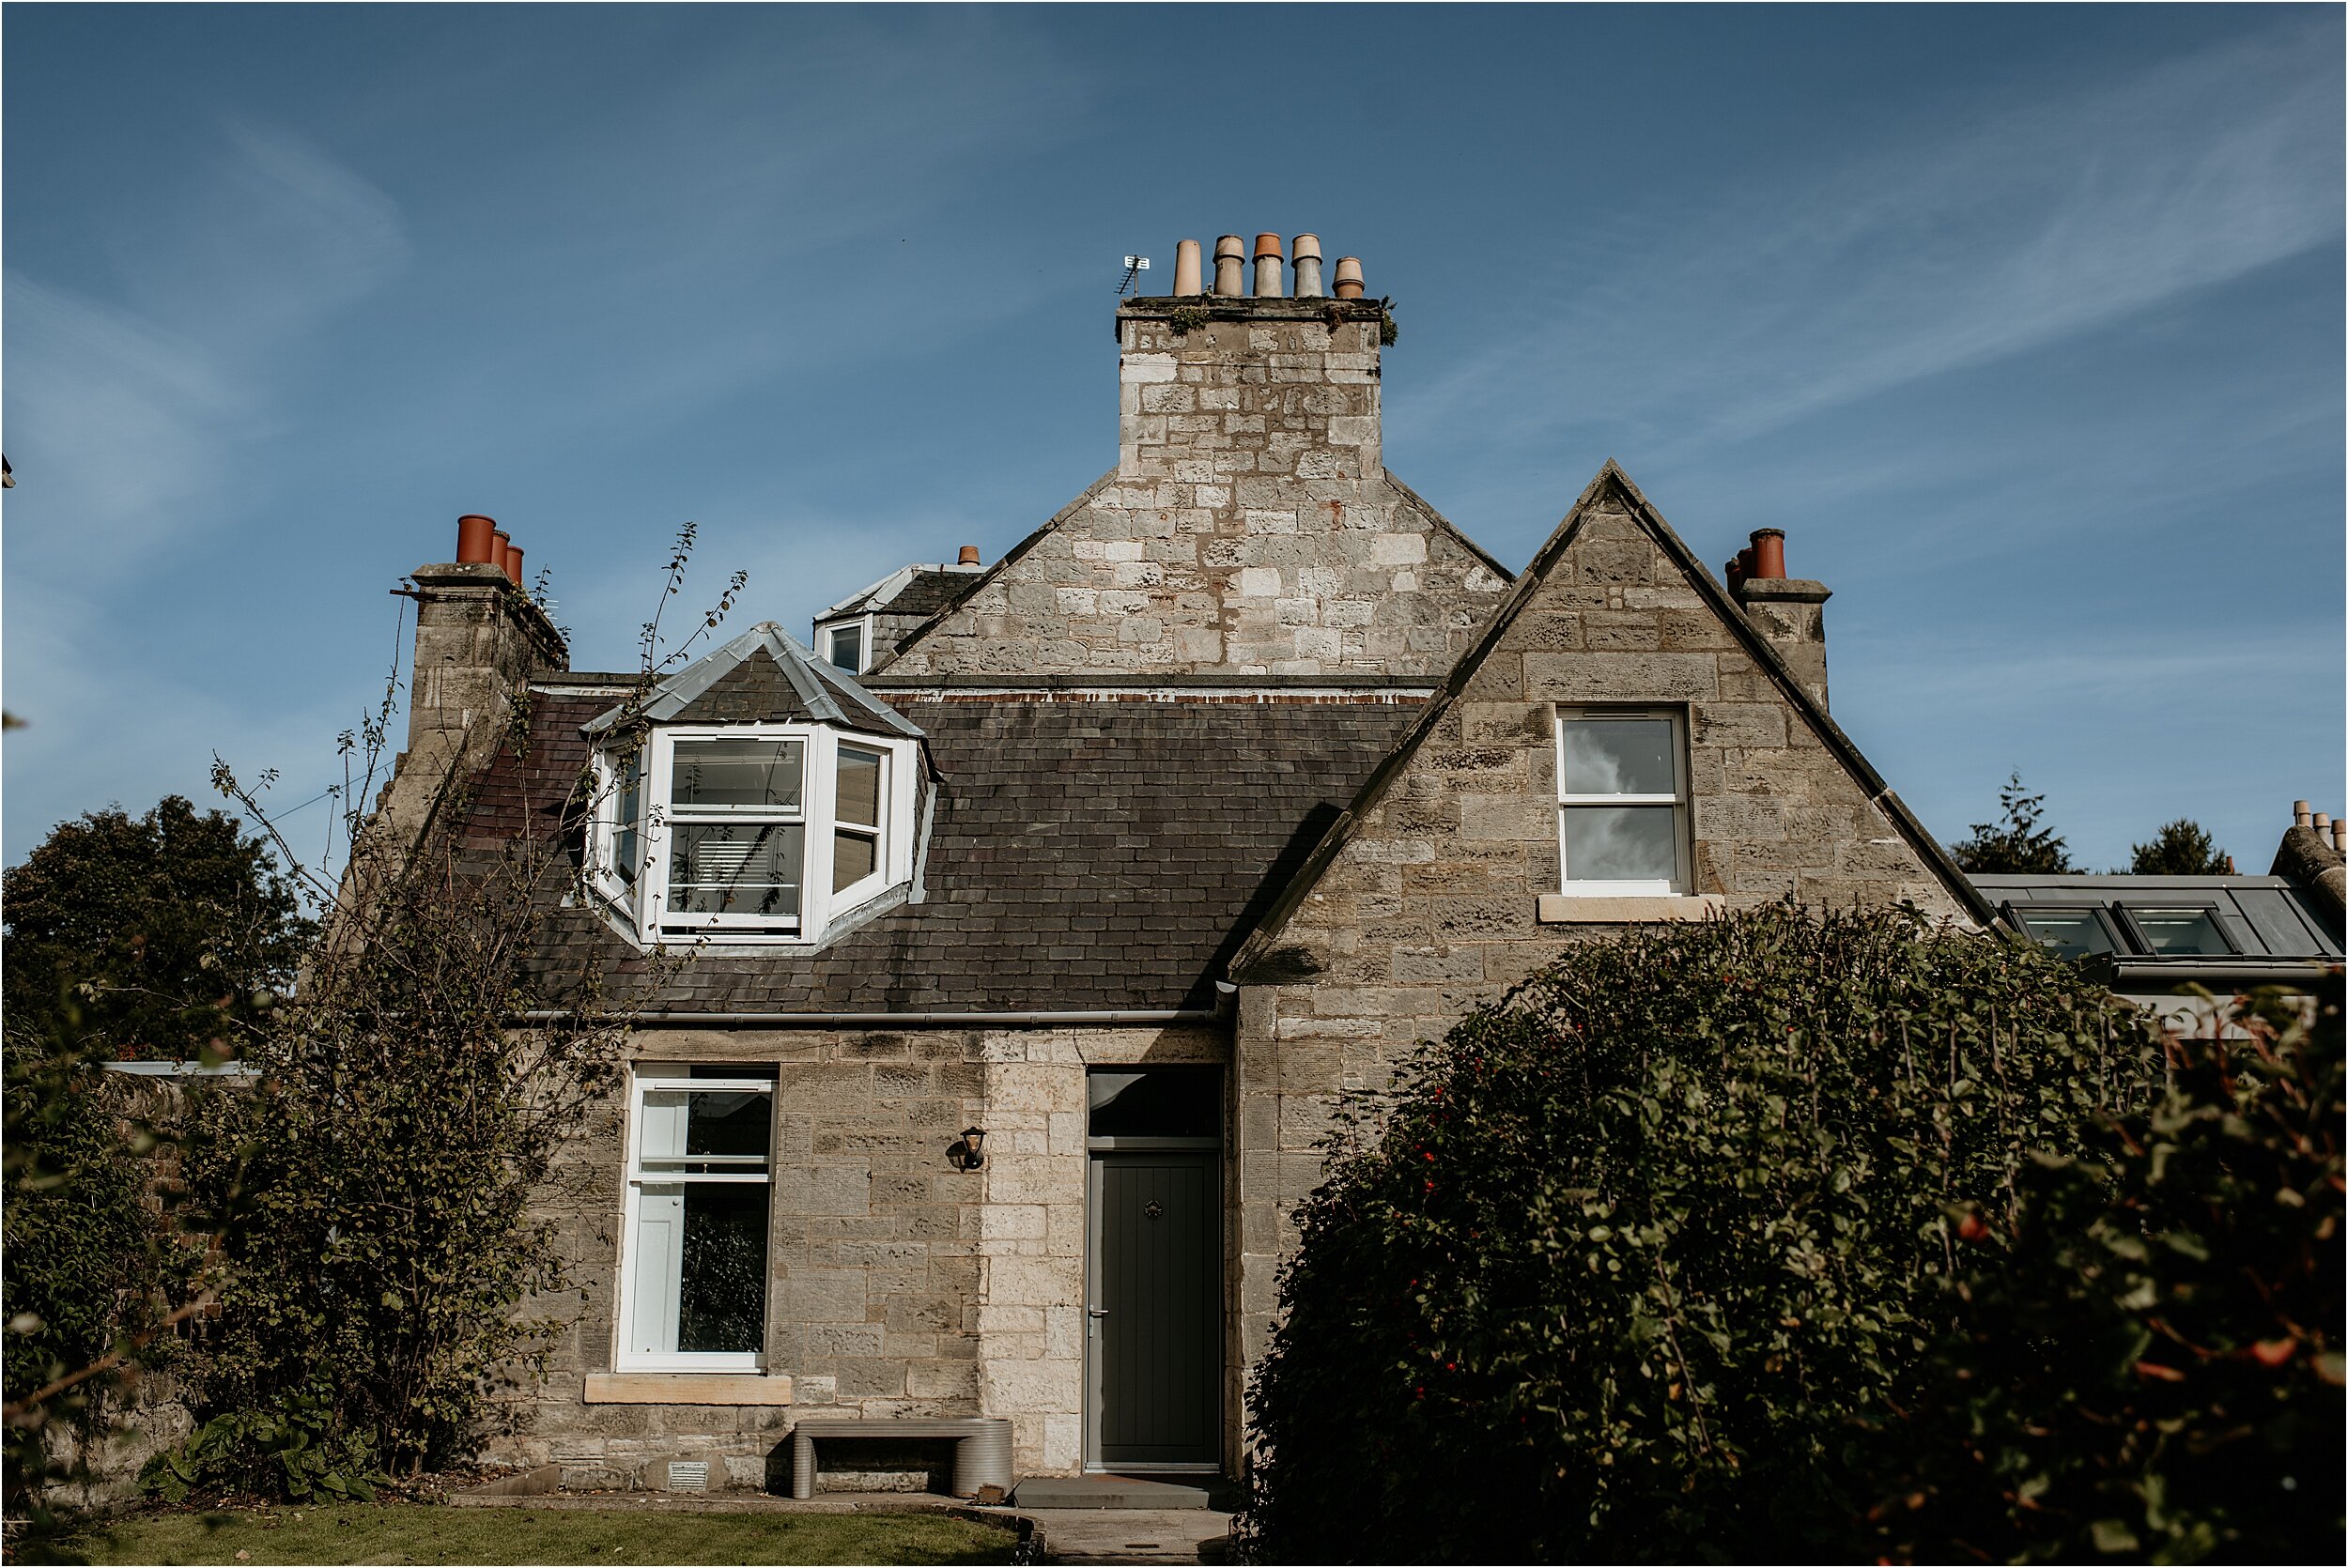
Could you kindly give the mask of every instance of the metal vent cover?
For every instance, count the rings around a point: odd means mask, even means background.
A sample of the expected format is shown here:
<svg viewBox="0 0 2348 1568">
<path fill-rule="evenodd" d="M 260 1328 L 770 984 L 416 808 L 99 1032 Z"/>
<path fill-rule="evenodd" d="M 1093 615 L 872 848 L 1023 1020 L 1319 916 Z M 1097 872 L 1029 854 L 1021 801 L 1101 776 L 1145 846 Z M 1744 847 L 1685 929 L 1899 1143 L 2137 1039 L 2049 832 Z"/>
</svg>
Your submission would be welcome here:
<svg viewBox="0 0 2348 1568">
<path fill-rule="evenodd" d="M 667 1468 L 667 1485 L 669 1490 L 704 1492 L 708 1489 L 710 1467 L 708 1461 L 672 1461 Z"/>
</svg>

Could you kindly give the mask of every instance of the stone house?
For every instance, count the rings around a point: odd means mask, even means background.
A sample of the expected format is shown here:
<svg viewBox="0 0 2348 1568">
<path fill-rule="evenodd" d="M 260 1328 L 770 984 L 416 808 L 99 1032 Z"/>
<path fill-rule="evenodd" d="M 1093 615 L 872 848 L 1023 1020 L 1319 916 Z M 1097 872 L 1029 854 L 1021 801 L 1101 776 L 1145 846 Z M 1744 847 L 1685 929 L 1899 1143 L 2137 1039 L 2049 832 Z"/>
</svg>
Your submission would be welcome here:
<svg viewBox="0 0 2348 1568">
<path fill-rule="evenodd" d="M 1021 1475 L 1136 1469 L 1237 1473 L 1245 1372 L 1266 1345 L 1293 1203 L 1314 1186 L 1334 1097 L 1382 1082 L 1397 1057 L 1592 933 L 1777 899 L 1917 906 L 1969 929 L 1995 915 L 1828 714 L 1821 585 L 1784 576 L 1780 538 L 1761 534 L 1724 585 L 1614 464 L 1599 471 L 1521 576 L 1496 561 L 1383 466 L 1379 408 L 1387 312 L 1340 262 L 1336 297 L 1321 292 L 1318 244 L 1302 236 L 1292 290 L 1277 237 L 1262 236 L 1250 292 L 1232 239 L 1209 280 L 1187 244 L 1173 294 L 1117 307 L 1118 462 L 998 561 L 909 567 L 826 611 L 814 652 L 764 623 L 642 692 L 635 676 L 578 671 L 483 518 L 462 523 L 457 562 L 421 567 L 411 731 L 385 811 L 414 823 L 452 772 L 471 780 L 463 834 L 483 846 L 555 822 L 574 839 L 577 875 L 546 894 L 562 978 L 592 974 L 641 1005 L 627 1078 L 574 1151 L 559 1210 L 578 1314 L 507 1458 L 560 1466 L 567 1484 L 667 1484 L 672 1462 L 708 1463 L 712 1484 L 765 1485 L 784 1434 L 805 1416 L 1007 1418 Z M 860 1459 L 859 1479 L 937 1457 L 913 1442 Z"/>
</svg>

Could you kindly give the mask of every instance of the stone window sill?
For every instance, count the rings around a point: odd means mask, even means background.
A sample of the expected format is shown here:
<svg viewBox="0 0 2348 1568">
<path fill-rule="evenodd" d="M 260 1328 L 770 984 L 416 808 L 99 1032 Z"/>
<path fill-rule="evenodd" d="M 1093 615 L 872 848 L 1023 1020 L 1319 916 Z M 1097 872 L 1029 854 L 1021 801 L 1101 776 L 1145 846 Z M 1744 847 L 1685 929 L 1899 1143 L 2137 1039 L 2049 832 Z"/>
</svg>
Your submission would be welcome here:
<svg viewBox="0 0 2348 1568">
<path fill-rule="evenodd" d="M 1546 894 L 1538 896 L 1537 916 L 1540 924 L 1622 924 L 1703 919 L 1725 911 L 1725 899 L 1717 895 L 1677 896 L 1580 896 Z"/>
<path fill-rule="evenodd" d="M 584 1399 L 585 1404 L 656 1404 L 699 1406 L 790 1406 L 793 1402 L 792 1378 L 786 1375 L 697 1373 L 615 1373 L 589 1375 L 585 1379 Z"/>
</svg>

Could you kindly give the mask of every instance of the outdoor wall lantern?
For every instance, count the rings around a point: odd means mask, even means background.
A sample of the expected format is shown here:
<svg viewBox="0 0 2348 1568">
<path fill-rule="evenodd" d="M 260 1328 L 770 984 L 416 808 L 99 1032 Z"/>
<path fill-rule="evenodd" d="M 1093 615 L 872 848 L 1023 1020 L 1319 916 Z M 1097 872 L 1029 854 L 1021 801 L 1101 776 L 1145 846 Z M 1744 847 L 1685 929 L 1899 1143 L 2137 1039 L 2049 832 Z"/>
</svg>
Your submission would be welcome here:
<svg viewBox="0 0 2348 1568">
<path fill-rule="evenodd" d="M 964 1130 L 957 1144 L 953 1145 L 953 1161 L 964 1171 L 980 1169 L 984 1163 L 983 1145 L 987 1134 L 983 1129 L 974 1126 Z"/>
</svg>

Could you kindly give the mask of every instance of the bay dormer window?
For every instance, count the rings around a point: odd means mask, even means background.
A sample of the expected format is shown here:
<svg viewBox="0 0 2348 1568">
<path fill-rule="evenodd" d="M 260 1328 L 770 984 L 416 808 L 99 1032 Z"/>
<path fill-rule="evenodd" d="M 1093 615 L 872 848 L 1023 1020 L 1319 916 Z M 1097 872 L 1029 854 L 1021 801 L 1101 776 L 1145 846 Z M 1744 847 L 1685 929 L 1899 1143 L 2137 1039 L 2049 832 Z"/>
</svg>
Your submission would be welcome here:
<svg viewBox="0 0 2348 1568">
<path fill-rule="evenodd" d="M 848 732 L 819 723 L 667 725 L 651 729 L 631 750 L 598 753 L 594 847 L 596 889 L 647 943 L 682 940 L 767 943 L 821 941 L 827 928 L 911 879 L 919 746 L 910 740 Z"/>
</svg>

